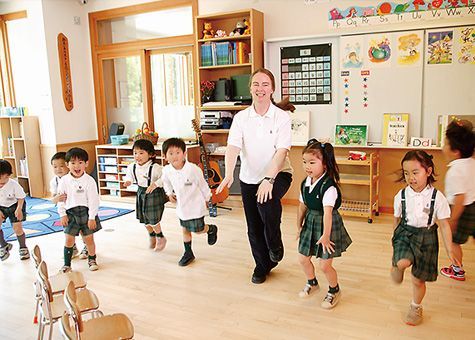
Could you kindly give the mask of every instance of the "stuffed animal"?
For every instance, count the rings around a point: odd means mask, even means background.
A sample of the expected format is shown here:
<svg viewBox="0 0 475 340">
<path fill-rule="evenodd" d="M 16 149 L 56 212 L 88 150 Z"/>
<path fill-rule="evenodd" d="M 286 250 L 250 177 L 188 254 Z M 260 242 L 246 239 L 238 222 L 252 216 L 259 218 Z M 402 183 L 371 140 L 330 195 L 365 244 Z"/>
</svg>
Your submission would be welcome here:
<svg viewBox="0 0 475 340">
<path fill-rule="evenodd" d="M 214 29 L 213 31 L 211 22 L 205 22 L 204 25 L 203 35 L 203 39 L 207 39 L 215 37 L 214 36 Z"/>
<path fill-rule="evenodd" d="M 245 28 L 245 30 L 243 34 L 246 35 L 250 35 L 251 33 L 251 27 L 250 22 L 246 19 L 243 20 L 243 21 Z"/>
<path fill-rule="evenodd" d="M 236 36 L 243 35 L 246 28 L 243 22 L 239 21 L 238 23 L 237 21 L 236 27 L 230 34 L 230 36 Z"/>
<path fill-rule="evenodd" d="M 220 38 L 220 37 L 224 37 L 226 36 L 226 32 L 223 30 L 218 29 L 216 32 L 215 37 Z"/>
</svg>

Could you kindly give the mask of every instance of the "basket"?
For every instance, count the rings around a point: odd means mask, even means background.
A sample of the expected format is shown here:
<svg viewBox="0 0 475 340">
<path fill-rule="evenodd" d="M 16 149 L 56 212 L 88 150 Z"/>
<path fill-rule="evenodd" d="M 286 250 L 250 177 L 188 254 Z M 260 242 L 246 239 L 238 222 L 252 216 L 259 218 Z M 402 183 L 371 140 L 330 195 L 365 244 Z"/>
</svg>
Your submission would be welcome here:
<svg viewBox="0 0 475 340">
<path fill-rule="evenodd" d="M 154 145 L 156 145 L 158 141 L 158 135 L 156 136 L 152 136 L 148 134 L 144 133 L 144 129 L 149 127 L 147 122 L 144 122 L 142 125 L 141 132 L 133 136 L 133 140 L 134 142 L 137 140 L 143 139 L 151 141 Z"/>
</svg>

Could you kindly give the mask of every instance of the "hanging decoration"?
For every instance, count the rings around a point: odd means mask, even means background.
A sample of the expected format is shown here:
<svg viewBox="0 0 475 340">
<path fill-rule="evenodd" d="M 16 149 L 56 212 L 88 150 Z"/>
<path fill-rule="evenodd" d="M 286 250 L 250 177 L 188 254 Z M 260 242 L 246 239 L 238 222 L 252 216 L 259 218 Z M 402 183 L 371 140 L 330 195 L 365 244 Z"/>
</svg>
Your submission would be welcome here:
<svg viewBox="0 0 475 340">
<path fill-rule="evenodd" d="M 60 33 L 57 38 L 58 48 L 59 62 L 61 79 L 63 100 L 65 107 L 67 111 L 71 111 L 74 106 L 73 102 L 72 83 L 70 66 L 69 51 L 68 38 L 64 34 Z"/>
</svg>

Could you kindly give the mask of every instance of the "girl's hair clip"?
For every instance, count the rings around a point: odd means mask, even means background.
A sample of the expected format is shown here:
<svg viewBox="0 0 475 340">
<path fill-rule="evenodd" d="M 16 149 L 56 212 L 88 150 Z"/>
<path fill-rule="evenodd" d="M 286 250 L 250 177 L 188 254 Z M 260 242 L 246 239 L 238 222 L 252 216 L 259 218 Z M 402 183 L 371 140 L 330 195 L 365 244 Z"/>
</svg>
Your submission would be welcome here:
<svg viewBox="0 0 475 340">
<path fill-rule="evenodd" d="M 307 143 L 307 147 L 308 146 L 318 143 L 318 140 L 314 138 L 310 139 Z"/>
</svg>

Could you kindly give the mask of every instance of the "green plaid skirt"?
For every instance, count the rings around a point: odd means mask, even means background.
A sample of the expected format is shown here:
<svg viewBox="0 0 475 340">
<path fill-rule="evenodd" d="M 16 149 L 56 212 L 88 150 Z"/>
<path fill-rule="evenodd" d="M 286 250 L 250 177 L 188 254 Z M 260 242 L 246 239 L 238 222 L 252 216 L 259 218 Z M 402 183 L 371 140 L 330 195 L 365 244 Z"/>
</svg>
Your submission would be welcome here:
<svg viewBox="0 0 475 340">
<path fill-rule="evenodd" d="M 5 218 L 5 222 L 9 217 L 11 223 L 14 223 L 19 222 L 15 215 L 15 210 L 17 209 L 18 203 L 16 203 L 8 207 L 0 206 L 0 210 L 3 214 Z M 24 202 L 22 207 L 23 219 L 20 221 L 25 221 L 27 216 L 26 211 L 26 202 Z"/>
<path fill-rule="evenodd" d="M 323 212 L 315 210 L 308 210 L 306 214 L 304 224 L 300 234 L 299 245 L 298 252 L 305 256 L 310 256 L 315 255 L 317 258 L 328 259 L 341 256 L 342 252 L 346 251 L 352 241 L 345 227 L 341 216 L 337 210 L 333 210 L 332 217 L 332 228 L 330 236 L 330 240 L 334 243 L 334 252 L 331 254 L 323 252 L 323 248 L 321 245 L 317 245 L 317 242 L 323 234 Z"/>
<path fill-rule="evenodd" d="M 88 219 L 89 221 L 88 207 L 82 206 L 78 206 L 65 210 L 69 220 L 68 226 L 64 228 L 64 233 L 74 236 L 78 236 L 80 232 L 84 236 L 92 234 L 102 229 L 100 221 L 97 215 L 95 217 L 96 225 L 96 229 L 92 230 L 88 228 Z"/>
<path fill-rule="evenodd" d="M 184 228 L 191 232 L 200 232 L 204 230 L 205 223 L 204 218 L 205 217 L 201 217 L 201 218 L 192 219 L 188 220 L 181 220 L 180 218 L 180 225 Z"/>
<path fill-rule="evenodd" d="M 393 250 L 392 265 L 396 266 L 398 261 L 402 259 L 407 259 L 411 261 L 412 265 L 412 275 L 422 281 L 436 281 L 438 273 L 438 256 L 439 246 L 437 230 L 437 225 L 434 225 L 430 228 L 417 228 L 401 223 L 400 223 L 394 232 L 392 239 Z"/>
<path fill-rule="evenodd" d="M 164 188 L 158 187 L 151 193 L 147 194 L 145 193 L 147 188 L 139 186 L 138 188 L 136 202 L 136 216 L 139 221 L 148 225 L 155 225 L 161 221 L 164 210 L 164 204 L 168 201 L 168 197 L 165 193 Z"/>
<path fill-rule="evenodd" d="M 453 242 L 458 244 L 462 244 L 466 243 L 470 235 L 475 239 L 475 201 L 473 203 L 465 207 L 463 212 L 458 222 L 456 230 L 453 235 Z"/>
</svg>

